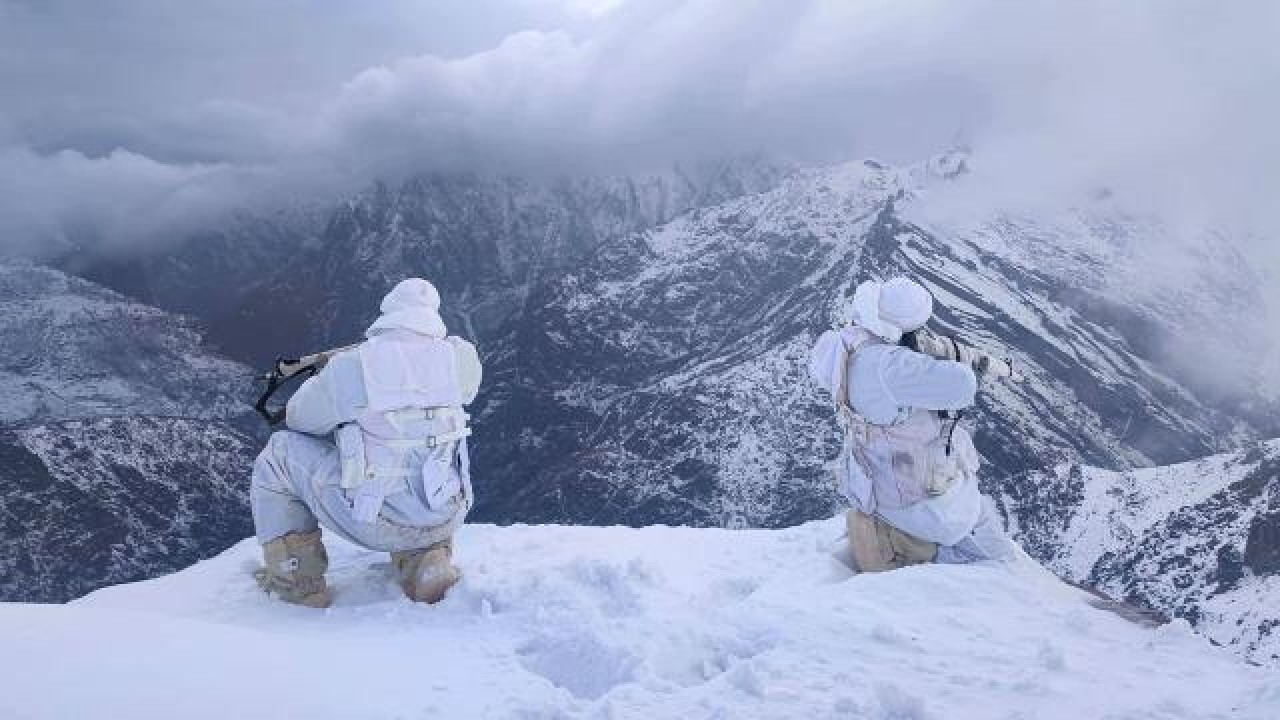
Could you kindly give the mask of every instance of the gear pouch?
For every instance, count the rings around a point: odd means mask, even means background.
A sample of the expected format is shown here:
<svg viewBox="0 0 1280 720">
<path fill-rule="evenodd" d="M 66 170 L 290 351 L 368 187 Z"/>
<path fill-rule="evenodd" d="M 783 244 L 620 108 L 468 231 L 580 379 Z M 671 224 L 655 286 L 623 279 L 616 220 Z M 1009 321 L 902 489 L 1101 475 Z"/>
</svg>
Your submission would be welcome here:
<svg viewBox="0 0 1280 720">
<path fill-rule="evenodd" d="M 954 456 L 947 453 L 947 441 L 943 438 L 939 438 L 929 442 L 926 446 L 926 456 L 928 460 L 928 469 L 926 481 L 926 490 L 929 495 L 935 497 L 946 493 L 961 477 L 962 469 Z"/>
<path fill-rule="evenodd" d="M 339 451 L 341 471 L 341 486 L 346 489 L 355 488 L 365 480 L 366 468 L 366 460 L 363 433 L 359 425 L 354 423 L 339 426 L 335 432 L 335 442 Z"/>
<path fill-rule="evenodd" d="M 435 511 L 446 511 L 461 491 L 461 478 L 454 466 L 453 458 L 456 452 L 456 449 L 444 458 L 434 454 L 425 461 L 422 466 L 423 488 L 428 507 Z"/>
<path fill-rule="evenodd" d="M 950 434 L 951 442 L 951 452 L 947 453 L 948 437 L 944 435 L 930 441 L 926 446 L 926 455 L 929 460 L 929 469 L 927 487 L 928 492 L 932 497 L 944 494 L 968 475 L 976 474 L 978 465 L 976 451 L 968 434 L 963 428 L 957 428 Z"/>
<path fill-rule="evenodd" d="M 850 441 L 846 441 L 838 458 L 832 462 L 841 493 L 857 508 L 864 509 L 868 512 L 873 512 L 874 508 L 872 482 L 858 457 Z"/>
</svg>

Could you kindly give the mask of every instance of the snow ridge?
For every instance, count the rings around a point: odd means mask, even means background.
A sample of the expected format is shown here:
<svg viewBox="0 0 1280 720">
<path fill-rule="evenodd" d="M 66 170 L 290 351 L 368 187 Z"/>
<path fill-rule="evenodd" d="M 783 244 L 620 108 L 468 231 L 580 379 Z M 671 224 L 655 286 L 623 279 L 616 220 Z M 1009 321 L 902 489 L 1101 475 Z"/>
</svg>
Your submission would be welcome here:
<svg viewBox="0 0 1280 720">
<path fill-rule="evenodd" d="M 320 612 L 283 606 L 257 592 L 248 574 L 258 553 L 251 540 L 187 571 L 153 581 L 104 590 L 64 607 L 0 605 L 0 630 L 6 637 L 6 707 L 20 718 L 68 718 L 86 715 L 196 718 L 306 716 L 312 718 L 475 717 L 498 718 L 940 718 L 1272 718 L 1280 707 L 1280 680 L 1210 646 L 1180 623 L 1152 631 L 1094 609 L 1076 592 L 1032 566 L 922 566 L 884 575 L 855 576 L 839 561 L 839 518 L 778 531 L 672 528 L 464 527 L 457 545 L 463 581 L 438 607 L 415 606 L 398 595 L 385 557 L 332 541 L 336 607 Z"/>
</svg>

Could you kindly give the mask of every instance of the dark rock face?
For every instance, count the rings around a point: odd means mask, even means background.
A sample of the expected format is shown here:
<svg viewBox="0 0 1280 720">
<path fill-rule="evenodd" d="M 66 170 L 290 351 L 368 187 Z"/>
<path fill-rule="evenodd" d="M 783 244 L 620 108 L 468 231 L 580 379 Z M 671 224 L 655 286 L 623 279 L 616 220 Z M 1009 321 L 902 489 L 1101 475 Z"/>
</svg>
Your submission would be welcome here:
<svg viewBox="0 0 1280 720">
<path fill-rule="evenodd" d="M 223 424 L 140 416 L 129 418 L 89 419 L 0 431 L 0 509 L 0 599 L 12 601 L 63 602 L 108 584 L 144 579 L 185 567 L 252 534 L 252 524 L 246 503 L 247 469 L 257 451 L 258 440 Z"/>
<path fill-rule="evenodd" d="M 714 164 L 691 171 L 649 178 L 561 179 L 541 181 L 461 175 L 423 175 L 394 188 L 381 183 L 334 210 L 313 243 L 298 247 L 262 268 L 252 284 L 228 284 L 236 292 L 225 310 L 206 313 L 213 341 L 233 356 L 261 365 L 281 354 L 302 353 L 354 341 L 377 314 L 379 300 L 397 281 L 416 275 L 431 278 L 444 296 L 443 317 L 452 329 L 483 345 L 489 344 L 500 327 L 523 316 L 536 292 L 613 242 L 666 221 L 686 211 L 773 187 L 782 175 L 782 168 L 759 159 Z"/>
<path fill-rule="evenodd" d="M 1280 513 L 1272 512 L 1257 515 L 1251 524 L 1245 546 L 1244 563 L 1256 575 L 1280 575 Z"/>
</svg>

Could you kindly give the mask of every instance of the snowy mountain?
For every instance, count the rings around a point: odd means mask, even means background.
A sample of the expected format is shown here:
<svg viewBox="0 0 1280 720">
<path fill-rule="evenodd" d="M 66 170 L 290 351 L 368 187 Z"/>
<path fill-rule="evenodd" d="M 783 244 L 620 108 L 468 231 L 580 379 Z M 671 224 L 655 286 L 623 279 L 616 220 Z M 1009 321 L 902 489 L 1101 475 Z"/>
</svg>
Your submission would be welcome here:
<svg viewBox="0 0 1280 720">
<path fill-rule="evenodd" d="M 190 565 L 245 537 L 252 530 L 247 502 L 248 467 L 260 446 L 259 440 L 224 423 L 141 415 L 127 418 L 91 418 L 31 425 L 16 430 L 0 429 L 0 586 L 0 599 L 61 602 L 106 585 L 152 577 Z"/>
<path fill-rule="evenodd" d="M 911 170 L 861 163 L 797 172 L 773 190 L 683 215 L 670 223 L 611 245 L 584 268 L 551 283 L 530 299 L 529 313 L 488 349 L 500 380 L 490 385 L 479 424 L 482 477 L 500 486 L 481 507 L 490 517 L 583 522 L 785 525 L 828 514 L 838 503 L 823 463 L 835 454 L 837 437 L 828 400 L 811 387 L 804 370 L 808 348 L 862 278 L 903 273 L 923 279 L 938 295 L 937 326 L 1013 360 L 1031 379 L 1020 386 L 990 385 L 972 419 L 985 458 L 987 487 L 1066 458 L 1121 468 L 1202 456 L 1270 432 L 1276 416 L 1224 413 L 1211 392 L 1173 374 L 1156 343 L 1179 332 L 1194 313 L 1210 311 L 1216 296 L 1194 296 L 1144 306 L 1104 282 L 1100 269 L 1156 228 L 1115 215 L 1100 236 L 1086 209 L 1032 228 L 1001 217 L 990 222 L 1004 233 L 963 235 L 912 220 L 931 188 L 963 169 L 963 157 L 950 156 Z M 1046 234 L 1073 236 L 1075 264 L 1047 265 L 1039 248 Z M 1237 279 L 1233 298 L 1257 291 Z"/>
<path fill-rule="evenodd" d="M 447 298 L 445 318 L 455 330 L 486 343 L 500 326 L 522 317 L 534 289 L 585 263 L 604 245 L 690 210 L 772 187 L 783 176 L 783 166 L 761 157 L 703 163 L 657 175 L 630 177 L 528 179 L 460 174 L 431 174 L 414 177 L 395 187 L 381 183 L 336 208 L 314 242 L 291 248 L 273 262 L 257 264 L 253 283 L 236 276 L 224 285 L 238 293 L 225 311 L 190 309 L 208 319 L 213 340 L 235 357 L 260 364 L 282 353 L 302 353 L 353 340 L 373 318 L 382 295 L 400 279 L 417 273 L 431 278 Z M 165 268 L 154 264 L 155 283 L 164 283 Z"/>
<path fill-rule="evenodd" d="M 905 273 L 924 279 L 939 297 L 939 326 L 1014 360 L 1033 378 L 1022 387 L 991 386 L 973 417 L 988 465 L 988 485 L 1068 460 L 1116 469 L 1186 460 L 1279 434 L 1275 398 L 1243 404 L 1187 369 L 1169 345 L 1208 317 L 1234 317 L 1263 282 L 1228 262 L 1205 262 L 1177 293 L 1138 292 L 1125 274 L 1144 270 L 1141 249 L 1159 245 L 1167 231 L 1156 220 L 1130 216 L 1106 198 L 1034 217 L 999 214 L 961 225 L 940 218 L 931 199 L 966 173 L 967 156 L 953 153 L 914 168 L 896 168 L 869 161 L 786 173 L 763 161 L 727 163 L 694 173 L 654 178 L 536 181 L 428 174 L 395 188 L 379 186 L 336 209 L 317 242 L 290 256 L 280 272 L 241 292 L 233 312 L 205 314 L 220 347 L 253 363 L 352 341 L 373 316 L 382 293 L 405 275 L 424 275 L 441 286 L 450 327 L 478 342 L 487 364 L 477 426 L 477 467 L 488 491 L 480 495 L 479 517 L 500 521 L 786 525 L 826 515 L 838 504 L 822 465 L 836 443 L 829 410 L 801 372 L 809 343 L 831 322 L 860 278 Z"/>
<path fill-rule="evenodd" d="M 1068 463 L 1051 470 L 1033 473 L 1020 482 L 1007 485 L 1002 500 L 1011 521 L 1012 530 L 1026 550 L 1063 577 L 1097 586 L 1114 597 L 1126 598 L 1185 619 L 1206 636 L 1258 662 L 1277 664 L 1280 654 L 1280 540 L 1280 439 L 1247 449 L 1180 464 L 1120 473 Z"/>
<path fill-rule="evenodd" d="M 201 338 L 191 321 L 134 302 L 104 288 L 48 268 L 21 263 L 0 263 L 0 340 L 6 350 L 0 360 L 0 597 L 9 600 L 66 600 L 107 584 L 139 579 L 178 569 L 227 547 L 251 531 L 247 505 L 247 471 L 261 441 L 258 424 L 244 400 L 250 387 L 247 368 L 201 350 Z"/>
<path fill-rule="evenodd" d="M 242 395 L 252 387 L 249 371 L 243 366 L 201 350 L 201 337 L 193 322 L 129 299 L 98 285 L 43 266 L 17 262 L 0 262 L 0 332 L 6 351 L 0 358 L 0 424 L 8 426 L 86 417 L 147 415 L 249 420 Z"/>
<path fill-rule="evenodd" d="M 870 161 L 786 172 L 764 161 L 728 163 L 695 173 L 636 179 L 542 180 L 428 174 L 395 187 L 380 185 L 337 208 L 319 237 L 262 266 L 281 270 L 247 286 L 240 269 L 224 283 L 230 299 L 203 314 L 222 349 L 257 363 L 358 338 L 386 288 L 407 275 L 428 276 L 441 287 L 450 327 L 478 342 L 486 364 L 474 439 L 479 521 L 784 526 L 831 515 L 841 505 L 823 463 L 835 454 L 837 439 L 828 401 L 812 388 L 803 370 L 808 348 L 817 334 L 838 319 L 859 279 L 905 273 L 922 279 L 938 296 L 937 327 L 1011 359 L 1031 380 L 1018 386 L 990 384 L 969 416 L 985 459 L 983 485 L 998 497 L 1027 497 L 1028 474 L 1067 463 L 1122 469 L 1187 461 L 1280 435 L 1280 406 L 1267 389 L 1236 396 L 1199 368 L 1206 360 L 1179 344 L 1247 308 L 1267 280 L 1247 271 L 1218 238 L 1207 238 L 1203 261 L 1173 285 L 1151 282 L 1151 250 L 1172 241 L 1172 232 L 1157 219 L 1132 214 L 1108 195 L 1029 214 L 995 212 L 957 219 L 940 200 L 966 176 L 969 157 L 952 153 L 915 167 L 897 168 Z M 1071 515 L 1075 496 L 1056 494 L 1009 506 L 1014 515 Z M 1251 336 L 1228 328 L 1217 357 L 1257 358 L 1257 348 L 1232 346 Z M 151 286 L 179 287 L 181 282 L 152 277 Z M 1231 368 L 1236 377 L 1251 377 L 1248 363 Z"/>
<path fill-rule="evenodd" d="M 258 560 L 251 540 L 179 574 L 107 589 L 65 606 L 0 605 L 5 713 L 34 720 L 91 716 L 145 718 L 305 717 L 310 718 L 913 718 L 1222 718 L 1268 720 L 1280 714 L 1280 679 L 1272 672 L 1247 665 L 1176 623 L 1152 630 L 1091 607 L 1087 597 L 1032 566 L 922 566 L 884 575 L 855 576 L 833 556 L 842 523 L 837 519 L 784 530 L 466 526 L 456 546 L 463 580 L 438 607 L 413 605 L 396 588 L 386 557 L 331 540 L 336 607 L 323 612 L 284 606 L 258 592 L 248 571 Z"/>
</svg>

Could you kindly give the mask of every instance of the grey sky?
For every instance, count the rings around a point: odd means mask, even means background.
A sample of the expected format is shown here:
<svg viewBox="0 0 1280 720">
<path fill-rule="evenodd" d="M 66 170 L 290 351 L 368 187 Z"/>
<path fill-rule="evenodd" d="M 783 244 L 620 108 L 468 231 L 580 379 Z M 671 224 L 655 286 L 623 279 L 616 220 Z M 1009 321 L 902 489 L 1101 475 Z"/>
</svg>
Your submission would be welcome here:
<svg viewBox="0 0 1280 720">
<path fill-rule="evenodd" d="M 941 0 L 616 0 L 390 0 L 374 3 L 333 0 L 131 0 L 0 0 L 0 247 L 27 252 L 66 247 L 71 235 L 82 242 L 124 243 L 172 236 L 246 203 L 341 193 L 376 177 L 442 166 L 521 172 L 564 169 L 622 173 L 696 156 L 759 150 L 821 161 L 871 155 L 898 162 L 919 159 L 961 140 L 974 144 L 995 188 L 1026 196 L 1106 184 L 1192 216 L 1231 215 L 1271 229 L 1271 196 L 1277 186 L 1280 59 L 1274 43 L 1280 9 L 1275 3 L 945 2 Z"/>
<path fill-rule="evenodd" d="M 275 3 L 246 0 L 131 0 L 124 2 L 54 0 L 4 1 L 0 3 L 0 104 L 10 121 L 10 131 L 44 152 L 69 147 L 97 156 L 122 146 L 163 161 L 221 160 L 259 157 L 272 149 L 245 136 L 276 113 L 308 113 L 331 97 L 343 83 L 366 68 L 425 52 L 455 58 L 490 48 L 512 31 L 538 26 L 559 27 L 565 19 L 530 2 L 395 0 L 367 3 L 336 0 L 287 0 Z"/>
</svg>

